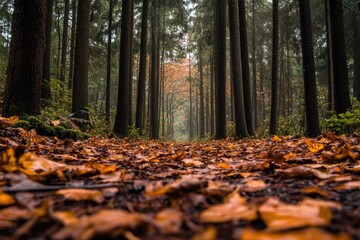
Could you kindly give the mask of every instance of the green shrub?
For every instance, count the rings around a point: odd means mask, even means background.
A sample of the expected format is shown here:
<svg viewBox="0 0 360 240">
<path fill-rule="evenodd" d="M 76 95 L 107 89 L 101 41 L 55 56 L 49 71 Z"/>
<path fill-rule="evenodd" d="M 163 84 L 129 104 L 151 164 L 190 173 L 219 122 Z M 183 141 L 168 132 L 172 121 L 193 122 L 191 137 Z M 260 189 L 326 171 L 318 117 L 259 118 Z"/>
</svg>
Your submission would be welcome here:
<svg viewBox="0 0 360 240">
<path fill-rule="evenodd" d="M 354 109 L 341 114 L 332 116 L 331 118 L 326 120 L 326 129 L 329 131 L 334 132 L 338 134 L 349 134 L 360 131 L 360 108 L 358 108 L 354 107 Z"/>
</svg>

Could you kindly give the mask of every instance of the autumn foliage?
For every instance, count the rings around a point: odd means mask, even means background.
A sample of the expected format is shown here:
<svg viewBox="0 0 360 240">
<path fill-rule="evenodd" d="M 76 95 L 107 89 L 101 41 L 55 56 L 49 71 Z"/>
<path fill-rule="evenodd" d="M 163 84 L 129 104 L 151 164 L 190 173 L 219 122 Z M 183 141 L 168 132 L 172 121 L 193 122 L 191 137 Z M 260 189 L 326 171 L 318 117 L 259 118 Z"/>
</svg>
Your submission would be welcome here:
<svg viewBox="0 0 360 240">
<path fill-rule="evenodd" d="M 129 140 L 92 138 L 81 141 L 40 136 L 34 132 L 10 127 L 17 119 L 2 119 L 0 121 L 0 234 L 2 238 L 23 239 L 175 239 L 239 239 L 243 240 L 264 239 L 360 239 L 360 203 L 360 142 L 359 138 L 325 134 L 317 138 L 274 137 L 265 139 L 229 140 L 193 143 L 146 141 L 133 142 Z"/>
</svg>

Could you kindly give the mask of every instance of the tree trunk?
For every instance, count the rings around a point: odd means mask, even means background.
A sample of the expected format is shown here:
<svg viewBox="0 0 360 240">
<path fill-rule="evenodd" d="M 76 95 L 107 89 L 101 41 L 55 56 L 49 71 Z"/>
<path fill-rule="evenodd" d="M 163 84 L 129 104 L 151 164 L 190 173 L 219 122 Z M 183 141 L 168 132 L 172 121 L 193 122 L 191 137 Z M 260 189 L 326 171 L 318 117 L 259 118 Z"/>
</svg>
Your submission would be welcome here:
<svg viewBox="0 0 360 240">
<path fill-rule="evenodd" d="M 257 77 L 256 58 L 256 29 L 255 20 L 256 14 L 255 5 L 255 1 L 252 1 L 252 103 L 254 112 L 253 117 L 254 122 L 253 127 L 254 125 L 254 130 L 256 130 L 258 126 L 258 119 L 257 92 Z"/>
<path fill-rule="evenodd" d="M 119 71 L 119 80 L 117 109 L 114 127 L 114 133 L 120 137 L 127 137 L 129 132 L 129 107 L 130 75 L 131 55 L 132 25 L 132 19 L 131 21 L 134 0 L 125 0 L 122 4 L 122 12 L 121 31 L 120 48 Z"/>
<path fill-rule="evenodd" d="M 234 102 L 235 121 L 236 135 L 238 138 L 245 137 L 249 137 L 246 119 L 246 114 L 251 114 L 251 112 L 245 113 L 244 91 L 242 77 L 241 72 L 242 68 L 241 59 L 241 54 L 239 26 L 238 10 L 238 5 L 237 0 L 228 0 L 229 16 L 230 39 L 231 51 L 230 50 L 231 57 L 233 86 Z"/>
<path fill-rule="evenodd" d="M 214 60 L 212 56 L 210 58 L 210 132 L 211 136 L 214 136 L 215 124 L 215 114 L 214 97 L 215 94 L 214 89 L 215 85 L 214 70 Z"/>
<path fill-rule="evenodd" d="M 152 44 L 151 55 L 151 103 L 150 101 L 151 115 L 150 123 L 151 129 L 151 138 L 155 139 L 159 139 L 159 75 L 158 77 L 159 71 L 159 54 L 158 47 L 159 49 L 158 42 L 158 22 L 159 24 L 158 17 L 159 13 L 158 10 L 159 0 L 153 0 L 152 8 L 153 12 L 152 28 L 151 37 Z"/>
<path fill-rule="evenodd" d="M 109 125 L 110 119 L 111 97 L 111 83 L 112 55 L 112 31 L 113 11 L 113 0 L 110 0 L 109 10 L 108 25 L 108 34 L 107 53 L 107 66 L 106 85 L 106 108 L 105 113 L 106 111 L 106 118 Z"/>
<path fill-rule="evenodd" d="M 148 28 L 147 26 L 148 20 L 149 0 L 143 0 L 142 18 L 141 29 L 141 41 L 140 58 L 139 75 L 138 82 L 137 99 L 136 114 L 136 118 L 135 125 L 136 123 L 136 128 L 140 130 L 141 134 L 143 130 L 143 111 L 145 103 L 145 83 L 146 79 L 147 57 L 147 42 Z"/>
<path fill-rule="evenodd" d="M 78 15 L 77 22 L 76 41 L 75 46 L 74 69 L 73 96 L 72 103 L 72 111 L 75 118 L 88 119 L 88 114 L 86 108 L 88 105 L 88 79 L 89 57 L 89 49 L 90 11 L 90 6 L 91 0 L 81 0 L 78 4 Z"/>
<path fill-rule="evenodd" d="M 215 39 L 214 52 L 215 81 L 215 139 L 221 139 L 226 137 L 226 94 L 225 90 L 226 84 L 226 1 L 222 0 L 216 0 L 215 13 Z"/>
<path fill-rule="evenodd" d="M 61 59 L 60 72 L 60 79 L 64 84 L 65 82 L 66 65 L 67 53 L 68 35 L 68 28 L 69 10 L 69 0 L 65 0 L 64 18 L 63 25 L 62 47 Z"/>
<path fill-rule="evenodd" d="M 273 45 L 272 50 L 272 70 L 271 93 L 271 107 L 270 126 L 270 130 L 269 132 L 271 135 L 276 134 L 277 128 L 277 124 L 278 92 L 278 59 L 279 37 L 279 25 L 278 12 L 279 4 L 278 0 L 273 0 L 273 37 L 272 41 Z"/>
<path fill-rule="evenodd" d="M 129 118 L 128 122 L 129 121 L 128 125 L 131 126 L 133 125 L 133 66 L 134 62 L 133 53 L 133 37 L 134 19 L 134 4 L 132 4 L 131 15 L 131 28 L 130 33 L 131 31 L 130 42 L 130 55 L 129 74 Z"/>
<path fill-rule="evenodd" d="M 46 2 L 42 0 L 15 0 L 11 34 L 11 39 L 10 52 L 8 66 L 8 72 L 4 97 L 4 104 L 3 115 L 7 117 L 15 115 L 21 116 L 26 115 L 36 115 L 40 114 L 41 83 L 43 75 L 43 67 L 45 44 Z"/>
<path fill-rule="evenodd" d="M 242 76 L 243 86 L 243 92 L 245 112 L 247 131 L 250 136 L 254 136 L 253 119 L 253 106 L 252 104 L 251 91 L 250 73 L 249 66 L 249 57 L 247 34 L 247 24 L 246 17 L 245 0 L 238 0 L 239 18 L 240 39 L 241 55 Z"/>
<path fill-rule="evenodd" d="M 43 64 L 43 74 L 41 84 L 41 99 L 45 100 L 50 100 L 51 98 L 50 80 L 51 78 L 51 43 L 52 27 L 53 5 L 53 0 L 48 0 L 46 3 L 46 20 L 45 41 L 45 48 Z"/>
<path fill-rule="evenodd" d="M 334 92 L 334 78 L 333 63 L 332 48 L 331 31 L 330 16 L 329 1 L 331 0 L 324 0 L 325 2 L 325 9 L 326 31 L 327 51 L 327 70 L 328 90 L 328 110 L 331 111 L 335 109 Z"/>
<path fill-rule="evenodd" d="M 360 47 L 359 20 L 358 13 L 356 14 L 354 14 L 354 20 L 353 18 L 354 24 L 353 23 L 354 39 L 354 81 L 353 85 L 354 91 L 354 96 L 359 102 L 360 100 Z M 359 13 L 359 11 L 360 9 L 357 9 Z"/>
<path fill-rule="evenodd" d="M 68 89 L 72 89 L 73 85 L 74 64 L 75 43 L 76 23 L 76 0 L 72 0 L 72 20 L 71 31 L 70 54 L 69 73 Z"/>
<path fill-rule="evenodd" d="M 335 109 L 337 114 L 343 113 L 351 108 L 349 89 L 348 69 L 345 42 L 344 26 L 343 15 L 343 7 L 342 0 L 329 0 L 330 17 L 332 49 L 333 64 L 334 78 L 334 89 Z"/>
<path fill-rule="evenodd" d="M 302 45 L 303 59 L 303 67 L 305 95 L 306 119 L 306 134 L 308 137 L 312 137 L 316 136 L 320 133 L 319 124 L 318 107 L 316 85 L 315 70 L 313 43 L 312 31 L 311 13 L 309 0 L 298 0 L 299 4 L 300 14 L 301 38 Z"/>
<path fill-rule="evenodd" d="M 192 140 L 194 136 L 193 129 L 193 106 L 192 87 L 192 82 L 191 65 L 191 57 L 189 52 L 189 62 L 188 66 L 189 78 L 189 141 L 191 141 Z"/>
<path fill-rule="evenodd" d="M 205 110 L 204 103 L 204 80 L 203 67 L 202 50 L 200 46 L 199 53 L 199 72 L 200 76 L 199 89 L 199 97 L 200 103 L 199 110 L 199 137 L 202 138 L 204 137 L 205 133 L 205 122 L 204 115 Z"/>
</svg>

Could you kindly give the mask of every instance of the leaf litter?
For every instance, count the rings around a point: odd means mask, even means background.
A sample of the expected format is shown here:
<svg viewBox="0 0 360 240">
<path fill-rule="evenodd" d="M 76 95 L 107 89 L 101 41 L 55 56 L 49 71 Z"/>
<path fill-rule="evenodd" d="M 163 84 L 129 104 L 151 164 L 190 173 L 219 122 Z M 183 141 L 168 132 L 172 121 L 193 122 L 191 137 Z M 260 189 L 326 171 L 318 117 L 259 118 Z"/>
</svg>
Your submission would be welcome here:
<svg viewBox="0 0 360 240">
<path fill-rule="evenodd" d="M 63 140 L 39 136 L 34 132 L 10 128 L 16 118 L 7 119 L 1 118 L 0 123 L 0 239 L 210 239 L 267 239 L 341 239 L 360 239 L 360 139 L 356 137 L 336 136 L 328 133 L 316 138 L 271 137 L 263 139 L 229 140 L 188 143 L 149 141 L 134 142 L 129 140 L 92 138 L 83 141 Z"/>
</svg>

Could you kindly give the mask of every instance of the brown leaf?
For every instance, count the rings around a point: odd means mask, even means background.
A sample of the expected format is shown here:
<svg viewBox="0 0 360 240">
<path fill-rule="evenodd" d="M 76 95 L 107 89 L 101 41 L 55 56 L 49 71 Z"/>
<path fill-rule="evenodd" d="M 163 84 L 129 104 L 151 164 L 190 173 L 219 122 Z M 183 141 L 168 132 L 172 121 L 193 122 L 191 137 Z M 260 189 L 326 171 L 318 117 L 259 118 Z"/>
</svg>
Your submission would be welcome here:
<svg viewBox="0 0 360 240">
<path fill-rule="evenodd" d="M 216 240 L 218 235 L 217 230 L 215 227 L 208 227 L 208 228 L 192 237 L 191 240 Z"/>
<path fill-rule="evenodd" d="M 183 159 L 182 162 L 186 165 L 184 166 L 193 167 L 200 167 L 204 166 L 204 163 L 198 160 L 192 159 Z"/>
<path fill-rule="evenodd" d="M 242 190 L 244 190 L 246 192 L 254 192 L 261 191 L 267 188 L 269 186 L 262 180 L 248 180 L 244 185 Z"/>
<path fill-rule="evenodd" d="M 162 234 L 173 234 L 180 233 L 183 221 L 183 214 L 179 211 L 178 210 L 169 208 L 170 209 L 165 209 L 159 212 L 155 215 L 154 220 L 155 224 Z"/>
<path fill-rule="evenodd" d="M 266 224 L 269 231 L 277 231 L 291 229 L 300 227 L 311 226 L 323 226 L 329 224 L 331 221 L 332 216 L 330 211 L 328 207 L 323 206 L 319 206 L 309 205 L 305 203 L 300 203 L 296 205 L 286 204 L 281 202 L 275 198 L 269 198 L 259 209 L 260 214 L 262 218 Z"/>
<path fill-rule="evenodd" d="M 252 206 L 246 204 L 245 198 L 241 197 L 236 193 L 231 193 L 223 204 L 214 205 L 205 210 L 200 213 L 199 217 L 200 221 L 210 223 L 218 223 L 232 221 L 241 219 L 251 221 L 256 219 L 257 215 L 256 211 L 256 207 Z"/>
<path fill-rule="evenodd" d="M 15 202 L 14 198 L 10 195 L 6 193 L 2 192 L 1 188 L 0 191 L 0 205 L 1 207 L 11 205 L 15 203 Z"/>
<path fill-rule="evenodd" d="M 52 214 L 52 217 L 59 221 L 60 222 L 65 226 L 73 225 L 77 223 L 78 223 L 79 220 L 73 212 L 69 211 L 57 211 Z"/>
<path fill-rule="evenodd" d="M 317 228 L 309 228 L 300 230 L 290 231 L 278 233 L 274 233 L 263 231 L 257 231 L 247 228 L 242 233 L 240 240 L 312 240 L 316 239 L 327 240 L 350 240 L 351 238 L 350 236 L 344 233 L 339 234 L 335 235 L 326 232 Z"/>
<path fill-rule="evenodd" d="M 360 181 L 350 181 L 352 182 L 348 182 L 341 185 L 336 188 L 336 190 L 360 190 Z"/>
<path fill-rule="evenodd" d="M 104 201 L 104 197 L 102 192 L 97 190 L 79 189 L 63 189 L 56 191 L 55 194 L 64 196 L 65 199 L 75 201 L 93 201 L 98 203 L 102 203 Z"/>
</svg>

